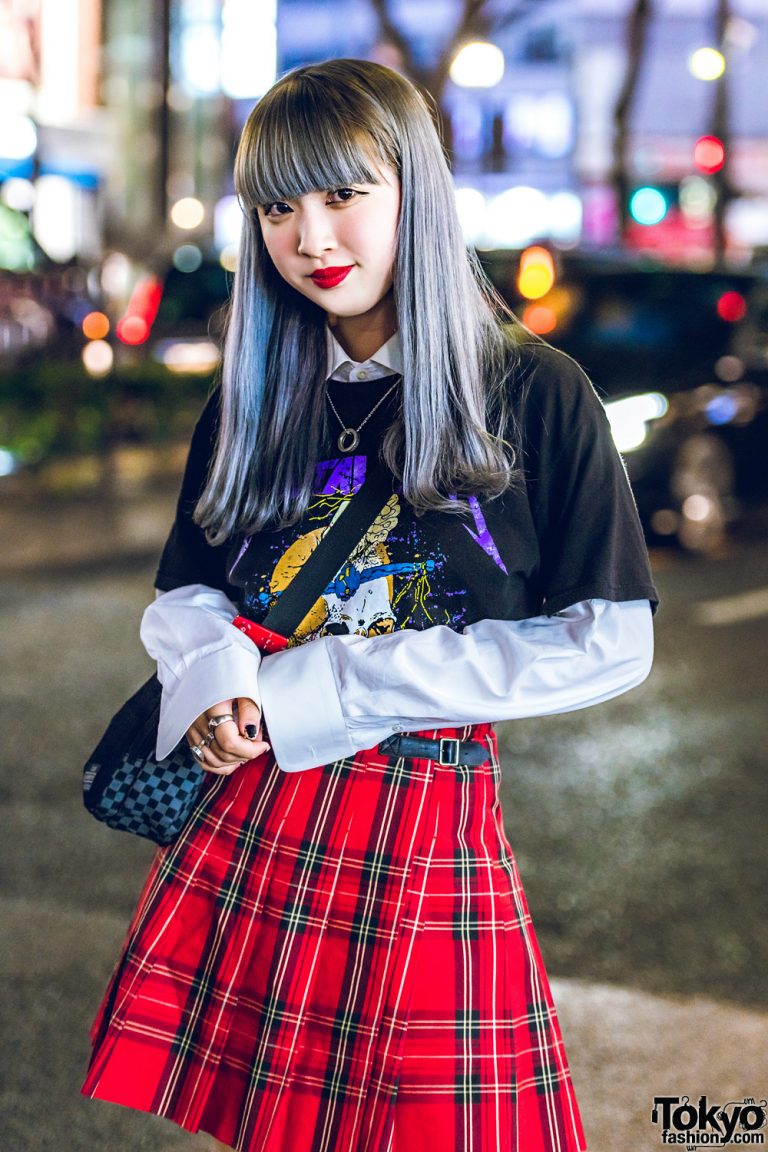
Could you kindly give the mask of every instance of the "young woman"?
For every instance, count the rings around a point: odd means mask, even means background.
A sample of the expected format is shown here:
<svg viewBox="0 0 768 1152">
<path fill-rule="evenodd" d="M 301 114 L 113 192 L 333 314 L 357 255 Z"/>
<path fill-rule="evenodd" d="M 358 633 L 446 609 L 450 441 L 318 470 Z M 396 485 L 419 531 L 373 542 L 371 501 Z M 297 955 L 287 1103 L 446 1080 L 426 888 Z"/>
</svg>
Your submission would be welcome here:
<svg viewBox="0 0 768 1152">
<path fill-rule="evenodd" d="M 86 1093 L 160 1114 L 240 1152 L 576 1152 L 585 1146 L 551 995 L 499 809 L 494 721 L 566 711 L 607 699 L 642 681 L 651 665 L 653 586 L 635 510 L 601 405 L 576 364 L 512 326 L 467 255 L 458 223 L 451 180 L 427 106 L 405 78 L 371 62 L 337 60 L 287 74 L 257 105 L 244 130 L 235 165 L 245 224 L 225 349 L 223 376 L 195 431 L 175 522 L 141 631 L 164 684 L 158 755 L 185 738 L 211 777 L 205 798 L 176 844 L 158 854 L 96 1026 Z M 297 628 L 291 648 L 264 657 L 231 623 L 238 611 L 261 621 L 334 521 L 351 507 L 366 478 L 384 474 L 386 497 L 366 534 Z"/>
</svg>

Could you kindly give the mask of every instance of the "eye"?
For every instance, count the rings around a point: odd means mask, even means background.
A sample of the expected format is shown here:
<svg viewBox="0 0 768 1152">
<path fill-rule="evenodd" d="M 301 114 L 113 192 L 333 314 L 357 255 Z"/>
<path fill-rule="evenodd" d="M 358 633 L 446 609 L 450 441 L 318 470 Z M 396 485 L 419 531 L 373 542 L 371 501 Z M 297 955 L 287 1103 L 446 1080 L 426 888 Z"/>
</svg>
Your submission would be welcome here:
<svg viewBox="0 0 768 1152">
<path fill-rule="evenodd" d="M 343 204 L 347 203 L 360 196 L 368 194 L 356 189 L 348 187 L 343 187 L 338 189 L 333 190 L 328 193 L 328 199 L 330 203 Z"/>
<path fill-rule="evenodd" d="M 277 201 L 262 205 L 261 210 L 263 217 L 271 219 L 275 219 L 293 212 L 288 203 Z"/>
</svg>

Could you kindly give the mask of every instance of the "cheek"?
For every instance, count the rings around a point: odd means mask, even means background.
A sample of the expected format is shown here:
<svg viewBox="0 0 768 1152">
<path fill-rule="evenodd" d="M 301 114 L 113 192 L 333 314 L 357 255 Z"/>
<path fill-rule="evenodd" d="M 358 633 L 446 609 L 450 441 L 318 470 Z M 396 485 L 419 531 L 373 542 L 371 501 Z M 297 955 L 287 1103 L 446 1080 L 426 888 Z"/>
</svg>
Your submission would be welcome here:
<svg viewBox="0 0 768 1152">
<path fill-rule="evenodd" d="M 381 220 L 381 215 L 377 217 L 361 228 L 355 238 L 355 246 L 358 251 L 367 253 L 369 263 L 373 264 L 382 272 L 391 270 L 395 253 L 395 223 Z"/>
<path fill-rule="evenodd" d="M 380 218 L 373 232 L 377 239 L 377 250 L 379 255 L 380 263 L 391 268 L 396 253 L 396 241 L 399 215 L 397 211 L 397 206 L 390 205 L 388 214 L 384 219 Z"/>
<path fill-rule="evenodd" d="M 291 250 L 288 228 L 282 227 L 279 232 L 269 232 L 265 230 L 262 234 L 264 245 L 268 255 L 279 272 L 283 273 Z"/>
</svg>

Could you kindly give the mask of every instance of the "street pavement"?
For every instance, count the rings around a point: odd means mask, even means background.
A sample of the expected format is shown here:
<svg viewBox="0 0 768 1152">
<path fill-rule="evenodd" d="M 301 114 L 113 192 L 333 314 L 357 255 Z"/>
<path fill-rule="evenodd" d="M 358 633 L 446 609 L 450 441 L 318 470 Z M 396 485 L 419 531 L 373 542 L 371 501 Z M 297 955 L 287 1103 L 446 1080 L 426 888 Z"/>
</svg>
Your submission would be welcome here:
<svg viewBox="0 0 768 1152">
<path fill-rule="evenodd" d="M 739 680 L 745 634 L 718 633 L 706 661 L 685 652 L 692 626 L 683 609 L 691 588 L 711 579 L 705 570 L 660 556 L 657 576 L 666 605 L 658 623 L 659 663 L 648 684 L 618 701 L 576 715 L 503 727 L 505 813 L 547 959 L 591 1152 L 662 1148 L 660 1127 L 650 1121 L 654 1096 L 681 1096 L 721 1104 L 765 1097 L 768 1084 L 764 850 L 754 846 L 764 827 L 764 733 L 745 710 L 757 698 L 755 685 L 734 684 L 722 693 L 722 708 L 709 703 L 717 677 Z M 170 489 L 110 501 L 80 498 L 44 500 L 19 492 L 0 507 L 0 636 L 0 711 L 3 727 L 0 805 L 7 831 L 0 842 L 0 978 L 2 989 L 0 1064 L 0 1152 L 95 1152 L 203 1150 L 207 1141 L 182 1135 L 163 1121 L 82 1099 L 77 1092 L 87 1057 L 87 1029 L 108 976 L 151 855 L 151 845 L 101 827 L 81 809 L 79 767 L 114 709 L 149 668 L 135 636 L 141 611 L 151 593 L 153 563 L 172 514 Z M 742 740 L 738 775 L 721 784 L 722 742 Z M 732 561 L 748 593 L 755 584 L 765 552 Z M 728 588 L 733 567 L 713 567 L 718 600 Z M 721 713 L 730 708 L 745 732 L 724 735 Z M 729 854 L 712 874 L 706 870 L 724 841 Z M 659 829 L 657 840 L 643 839 L 650 825 Z M 697 716 L 695 732 L 684 726 L 692 712 Z M 554 744 L 564 755 L 553 763 Z"/>
</svg>

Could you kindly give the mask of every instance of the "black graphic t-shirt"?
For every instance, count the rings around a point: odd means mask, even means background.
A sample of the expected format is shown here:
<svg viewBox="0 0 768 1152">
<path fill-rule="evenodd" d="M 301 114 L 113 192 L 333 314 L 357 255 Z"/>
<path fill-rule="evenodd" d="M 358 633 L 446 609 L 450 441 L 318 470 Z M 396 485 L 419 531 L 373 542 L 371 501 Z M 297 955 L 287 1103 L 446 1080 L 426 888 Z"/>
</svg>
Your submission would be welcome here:
<svg viewBox="0 0 768 1152">
<path fill-rule="evenodd" d="M 347 562 L 322 593 L 295 633 L 299 642 L 330 634 L 382 635 L 402 628 L 421 629 L 440 624 L 459 630 L 483 618 L 515 620 L 557 611 L 590 597 L 614 600 L 656 599 L 644 541 L 623 465 L 615 449 L 605 413 L 589 381 L 571 360 L 548 347 L 524 344 L 512 384 L 514 425 L 508 435 L 518 447 L 522 478 L 501 497 L 486 502 L 470 496 L 468 511 L 461 516 L 436 512 L 415 516 L 392 477 L 393 494 Z M 204 481 L 214 443 L 218 395 L 212 396 L 195 430 L 174 526 L 161 558 L 156 584 L 162 591 L 197 582 L 224 590 L 243 613 L 258 622 L 266 615 L 344 506 L 358 492 L 370 469 L 384 469 L 378 449 L 400 401 L 399 386 L 361 429 L 359 445 L 349 454 L 338 450 L 336 418 L 331 417 L 327 442 L 321 445 L 310 506 L 299 523 L 211 547 L 190 517 Z M 328 383 L 334 405 L 347 427 L 357 428 L 394 381 L 391 377 L 376 381 Z"/>
</svg>

